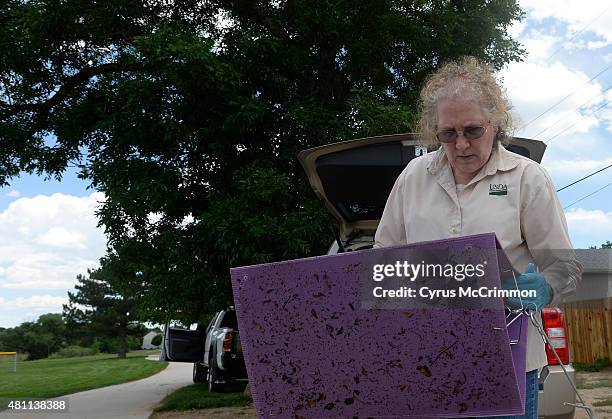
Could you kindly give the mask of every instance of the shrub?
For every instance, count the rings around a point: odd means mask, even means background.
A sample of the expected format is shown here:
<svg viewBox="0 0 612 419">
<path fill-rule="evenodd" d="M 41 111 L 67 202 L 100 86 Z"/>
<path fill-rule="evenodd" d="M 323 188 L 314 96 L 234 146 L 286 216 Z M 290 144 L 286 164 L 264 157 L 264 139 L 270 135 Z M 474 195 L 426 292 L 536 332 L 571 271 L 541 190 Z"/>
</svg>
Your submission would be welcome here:
<svg viewBox="0 0 612 419">
<path fill-rule="evenodd" d="M 605 357 L 606 358 L 598 358 L 592 363 L 572 363 L 576 371 L 598 372 L 607 367 L 612 366 L 612 362 L 609 358 Z"/>
<path fill-rule="evenodd" d="M 156 346 L 160 346 L 162 342 L 162 336 L 163 335 L 159 334 L 155 336 L 154 336 L 151 342 L 152 345 Z"/>
<path fill-rule="evenodd" d="M 106 353 L 117 353 L 119 346 L 117 337 L 103 336 L 105 337 L 98 337 L 96 338 L 93 346 L 97 348 L 99 352 Z M 142 338 L 137 336 L 126 336 L 126 352 L 134 350 L 140 350 L 142 345 Z"/>
<path fill-rule="evenodd" d="M 140 350 L 142 346 L 142 338 L 137 336 L 127 336 L 126 341 L 127 349 L 128 351 L 135 350 Z"/>
<path fill-rule="evenodd" d="M 55 359 L 58 358 L 68 358 L 85 356 L 94 355 L 96 350 L 93 348 L 88 348 L 74 345 L 63 348 L 56 352 L 50 355 L 49 358 Z"/>
</svg>

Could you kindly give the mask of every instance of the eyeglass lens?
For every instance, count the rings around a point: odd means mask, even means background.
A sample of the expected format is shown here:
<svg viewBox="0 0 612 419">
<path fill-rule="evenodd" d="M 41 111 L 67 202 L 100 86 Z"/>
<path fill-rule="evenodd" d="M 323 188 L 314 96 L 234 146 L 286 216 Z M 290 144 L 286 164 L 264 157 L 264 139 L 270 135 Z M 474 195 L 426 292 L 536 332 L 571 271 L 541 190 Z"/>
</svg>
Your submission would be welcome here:
<svg viewBox="0 0 612 419">
<path fill-rule="evenodd" d="M 481 126 L 476 126 L 472 127 L 468 127 L 464 128 L 462 132 L 465 139 L 470 140 L 474 140 L 479 138 L 483 135 L 485 131 L 485 127 Z M 445 130 L 437 133 L 437 138 L 442 142 L 452 142 L 456 140 L 458 136 L 458 131 L 454 130 Z"/>
</svg>

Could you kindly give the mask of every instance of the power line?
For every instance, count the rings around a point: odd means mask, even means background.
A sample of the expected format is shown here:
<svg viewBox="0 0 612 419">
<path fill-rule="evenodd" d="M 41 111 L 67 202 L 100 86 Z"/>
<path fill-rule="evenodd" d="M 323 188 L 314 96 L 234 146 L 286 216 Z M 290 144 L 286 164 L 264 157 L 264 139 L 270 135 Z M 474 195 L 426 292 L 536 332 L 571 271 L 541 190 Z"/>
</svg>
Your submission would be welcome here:
<svg viewBox="0 0 612 419">
<path fill-rule="evenodd" d="M 612 84 L 610 87 L 606 88 L 603 92 L 596 94 L 573 110 L 569 112 L 559 119 L 553 123 L 536 134 L 531 137 L 536 138 L 541 134 L 545 132 L 560 122 L 564 120 L 569 116 L 576 112 L 581 108 L 594 99 L 605 94 L 605 93 L 611 89 L 612 89 Z"/>
<path fill-rule="evenodd" d="M 612 64 L 610 64 L 578 88 L 569 94 L 564 97 L 560 100 L 531 120 L 520 128 L 524 129 L 525 128 L 556 107 L 567 99 L 575 93 L 583 88 L 600 75 L 611 68 L 612 68 Z"/>
<path fill-rule="evenodd" d="M 570 129 L 589 116 L 594 116 L 595 112 L 596 112 L 606 106 L 606 105 L 610 102 L 606 101 L 605 102 L 594 110 L 588 115 L 584 115 L 578 120 L 574 123 L 564 129 L 546 140 L 544 142 L 548 144 L 551 141 Z"/>
<path fill-rule="evenodd" d="M 556 107 L 612 67 L 610 64 L 585 83 L 537 116 L 522 127 L 523 128 L 528 126 Z M 601 93 L 594 96 L 579 106 L 575 109 L 539 132 L 532 137 L 536 137 L 548 130 L 566 118 L 574 112 L 577 111 L 592 100 L 597 97 L 604 94 L 612 88 L 611 85 Z M 607 12 L 612 6 L 608 6 L 579 31 L 572 36 L 567 42 L 571 42 L 584 32 L 597 20 Z M 585 115 L 573 124 L 551 137 L 545 141 L 547 143 L 559 136 L 588 116 L 591 116 L 608 104 L 606 99 L 603 104 L 598 107 L 588 115 Z M 559 192 L 611 167 L 611 164 L 569 184 L 557 190 Z M 612 182 L 575 201 L 563 208 L 564 210 L 592 196 L 610 186 Z M 546 60 L 548 63 L 557 53 L 563 49 L 563 45 L 560 45 Z"/>
<path fill-rule="evenodd" d="M 576 37 L 582 33 L 604 14 L 606 12 L 610 9 L 611 6 L 608 6 L 598 15 L 579 31 L 572 36 L 567 42 L 569 42 L 573 41 Z M 554 51 L 546 60 L 546 62 L 549 62 L 551 58 L 557 54 L 562 48 L 563 50 L 563 45 L 562 45 Z"/>
<path fill-rule="evenodd" d="M 523 130 L 525 128 L 547 113 L 553 109 L 568 98 L 581 89 L 610 68 L 612 67 L 612 65 L 607 67 L 577 89 L 569 94 L 537 116 L 522 127 Z M 567 42 L 571 42 L 581 34 L 587 30 L 594 22 L 602 17 L 612 6 L 609 5 L 588 23 L 579 31 L 574 34 Z M 563 47 L 563 42 L 552 54 L 547 57 L 546 62 L 549 62 L 553 56 L 555 56 Z M 557 121 L 551 125 L 532 137 L 536 137 L 559 122 Z M 576 108 L 576 111 L 585 104 L 589 102 L 590 100 Z M 609 86 L 603 93 L 607 92 L 610 88 Z"/>
<path fill-rule="evenodd" d="M 611 183 L 609 183 L 603 187 L 585 196 L 563 208 L 564 210 L 574 205 L 591 196 L 597 193 L 611 185 L 612 185 L 612 181 Z"/>
<path fill-rule="evenodd" d="M 607 169 L 611 167 L 612 167 L 612 164 L 609 165 L 590 174 L 584 177 L 565 186 L 557 190 L 556 192 L 559 192 L 584 180 L 590 177 Z"/>
</svg>

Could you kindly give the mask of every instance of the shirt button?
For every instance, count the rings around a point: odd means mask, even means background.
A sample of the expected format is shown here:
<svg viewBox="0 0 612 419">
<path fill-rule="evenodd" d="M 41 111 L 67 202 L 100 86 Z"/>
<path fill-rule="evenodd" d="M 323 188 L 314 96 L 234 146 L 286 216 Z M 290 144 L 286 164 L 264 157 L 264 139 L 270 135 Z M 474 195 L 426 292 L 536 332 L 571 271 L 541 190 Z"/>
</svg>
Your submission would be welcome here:
<svg viewBox="0 0 612 419">
<path fill-rule="evenodd" d="M 458 229 L 456 228 L 452 228 L 451 227 L 450 232 L 454 234 L 458 233 Z"/>
</svg>

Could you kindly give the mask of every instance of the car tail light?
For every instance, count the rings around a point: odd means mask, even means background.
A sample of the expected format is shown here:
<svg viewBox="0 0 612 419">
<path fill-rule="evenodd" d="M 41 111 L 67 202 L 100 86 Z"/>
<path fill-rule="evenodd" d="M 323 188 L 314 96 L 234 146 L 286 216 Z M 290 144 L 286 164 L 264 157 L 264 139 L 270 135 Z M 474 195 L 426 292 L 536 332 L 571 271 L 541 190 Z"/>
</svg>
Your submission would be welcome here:
<svg viewBox="0 0 612 419">
<path fill-rule="evenodd" d="M 552 347 L 554 348 L 563 364 L 569 364 L 569 350 L 567 332 L 564 316 L 562 310 L 558 308 L 543 308 L 542 313 L 543 327 Z M 548 365 L 558 365 L 559 363 L 549 346 L 547 344 L 546 350 Z"/>
<path fill-rule="evenodd" d="M 234 339 L 233 332 L 226 332 L 224 337 L 223 344 L 223 351 L 225 352 L 229 352 L 232 350 L 233 342 Z"/>
</svg>

